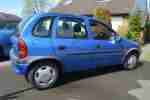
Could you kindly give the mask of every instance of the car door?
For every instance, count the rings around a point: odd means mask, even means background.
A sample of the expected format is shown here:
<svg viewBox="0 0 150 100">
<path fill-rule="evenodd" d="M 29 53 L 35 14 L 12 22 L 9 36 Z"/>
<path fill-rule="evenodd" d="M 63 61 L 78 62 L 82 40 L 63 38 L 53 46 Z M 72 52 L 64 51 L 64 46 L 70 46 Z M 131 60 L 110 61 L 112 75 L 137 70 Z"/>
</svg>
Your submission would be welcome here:
<svg viewBox="0 0 150 100">
<path fill-rule="evenodd" d="M 86 24 L 85 20 L 81 19 L 82 18 L 68 17 L 59 17 L 55 22 L 56 35 L 54 40 L 54 44 L 57 57 L 59 57 L 63 62 L 65 66 L 65 71 L 69 71 L 80 70 L 87 69 L 92 67 L 92 64 L 91 59 L 93 55 L 94 54 L 90 53 L 90 47 L 93 45 L 90 45 L 90 40 L 86 37 L 88 37 L 88 33 L 86 29 Z"/>
<path fill-rule="evenodd" d="M 91 20 L 89 21 L 90 25 L 90 36 L 89 34 L 90 38 L 94 41 L 91 41 L 95 48 L 94 51 L 95 51 L 95 55 L 93 59 L 93 63 L 96 65 L 110 65 L 121 64 L 121 59 L 123 55 L 123 50 L 122 45 L 118 42 L 115 41 L 114 37 L 116 33 L 110 28 L 108 27 L 110 26 L 105 25 L 105 24 L 95 20 Z"/>
</svg>

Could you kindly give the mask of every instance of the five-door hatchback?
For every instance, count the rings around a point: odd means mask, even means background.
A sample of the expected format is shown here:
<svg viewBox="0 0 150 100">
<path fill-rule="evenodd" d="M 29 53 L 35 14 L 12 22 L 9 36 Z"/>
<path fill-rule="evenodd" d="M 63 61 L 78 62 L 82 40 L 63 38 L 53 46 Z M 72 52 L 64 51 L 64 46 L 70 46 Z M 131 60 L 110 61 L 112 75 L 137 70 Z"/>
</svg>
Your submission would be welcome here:
<svg viewBox="0 0 150 100">
<path fill-rule="evenodd" d="M 53 86 L 60 79 L 58 79 L 64 72 L 68 72 L 84 70 L 95 68 L 101 66 L 122 65 L 126 69 L 130 70 L 136 67 L 139 60 L 140 52 L 140 46 L 135 42 L 119 36 L 114 30 L 104 23 L 95 19 L 96 18 L 85 16 L 79 16 L 67 14 L 53 13 L 45 13 L 41 14 L 36 14 L 26 19 L 19 29 L 21 35 L 12 37 L 13 48 L 10 52 L 10 56 L 12 61 L 12 66 L 15 71 L 20 74 L 25 76 L 26 79 L 34 86 L 38 89 L 45 89 Z"/>
</svg>

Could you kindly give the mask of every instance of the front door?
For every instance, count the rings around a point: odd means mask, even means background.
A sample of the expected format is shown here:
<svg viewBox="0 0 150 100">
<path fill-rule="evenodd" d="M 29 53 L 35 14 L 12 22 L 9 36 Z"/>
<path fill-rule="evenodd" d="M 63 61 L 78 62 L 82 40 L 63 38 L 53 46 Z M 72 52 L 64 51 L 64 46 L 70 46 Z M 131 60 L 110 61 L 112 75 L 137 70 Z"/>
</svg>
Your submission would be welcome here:
<svg viewBox="0 0 150 100">
<path fill-rule="evenodd" d="M 84 20 L 78 18 L 66 17 L 61 17 L 63 18 L 58 18 L 55 24 L 56 28 L 56 35 L 54 41 L 54 43 L 56 54 L 64 63 L 66 72 L 67 71 L 80 70 L 87 69 L 91 67 L 92 67 L 92 64 L 91 57 L 94 54 L 90 53 L 91 48 L 89 48 L 93 45 L 90 45 L 90 40 L 88 38 L 88 33 L 86 29 L 86 25 L 84 21 Z"/>
<path fill-rule="evenodd" d="M 92 43 L 95 47 L 95 55 L 93 59 L 93 63 L 96 65 L 111 65 L 120 64 L 122 59 L 121 59 L 123 55 L 123 52 L 122 47 L 120 43 L 115 41 L 114 36 L 117 33 L 113 33 L 115 32 L 108 26 L 103 23 L 101 23 L 95 20 L 90 20 L 90 24 L 89 22 L 91 29 L 90 34 L 90 38 L 93 40 Z"/>
</svg>

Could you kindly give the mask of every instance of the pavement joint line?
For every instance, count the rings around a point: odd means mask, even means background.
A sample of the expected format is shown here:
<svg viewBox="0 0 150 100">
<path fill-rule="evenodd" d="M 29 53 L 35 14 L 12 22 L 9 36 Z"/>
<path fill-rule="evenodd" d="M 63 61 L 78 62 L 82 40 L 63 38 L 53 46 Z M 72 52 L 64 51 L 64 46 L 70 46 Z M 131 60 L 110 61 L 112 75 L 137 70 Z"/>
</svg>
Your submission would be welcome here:
<svg viewBox="0 0 150 100">
<path fill-rule="evenodd" d="M 141 87 L 142 88 L 133 89 L 129 91 L 128 90 L 128 94 L 130 94 L 130 95 L 135 97 L 139 100 L 149 100 L 150 96 L 150 80 L 137 80 L 137 82 Z"/>
</svg>

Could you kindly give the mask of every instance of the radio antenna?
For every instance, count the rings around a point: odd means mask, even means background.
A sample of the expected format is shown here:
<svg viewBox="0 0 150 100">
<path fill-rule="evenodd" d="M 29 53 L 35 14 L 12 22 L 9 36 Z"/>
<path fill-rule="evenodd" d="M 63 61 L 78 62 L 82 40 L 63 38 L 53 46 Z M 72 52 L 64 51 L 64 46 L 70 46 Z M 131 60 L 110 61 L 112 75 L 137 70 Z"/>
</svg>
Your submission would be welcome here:
<svg viewBox="0 0 150 100">
<path fill-rule="evenodd" d="M 32 0 L 33 4 L 33 12 L 37 14 L 37 13 L 41 12 L 39 10 L 38 4 L 38 1 L 36 0 Z"/>
</svg>

